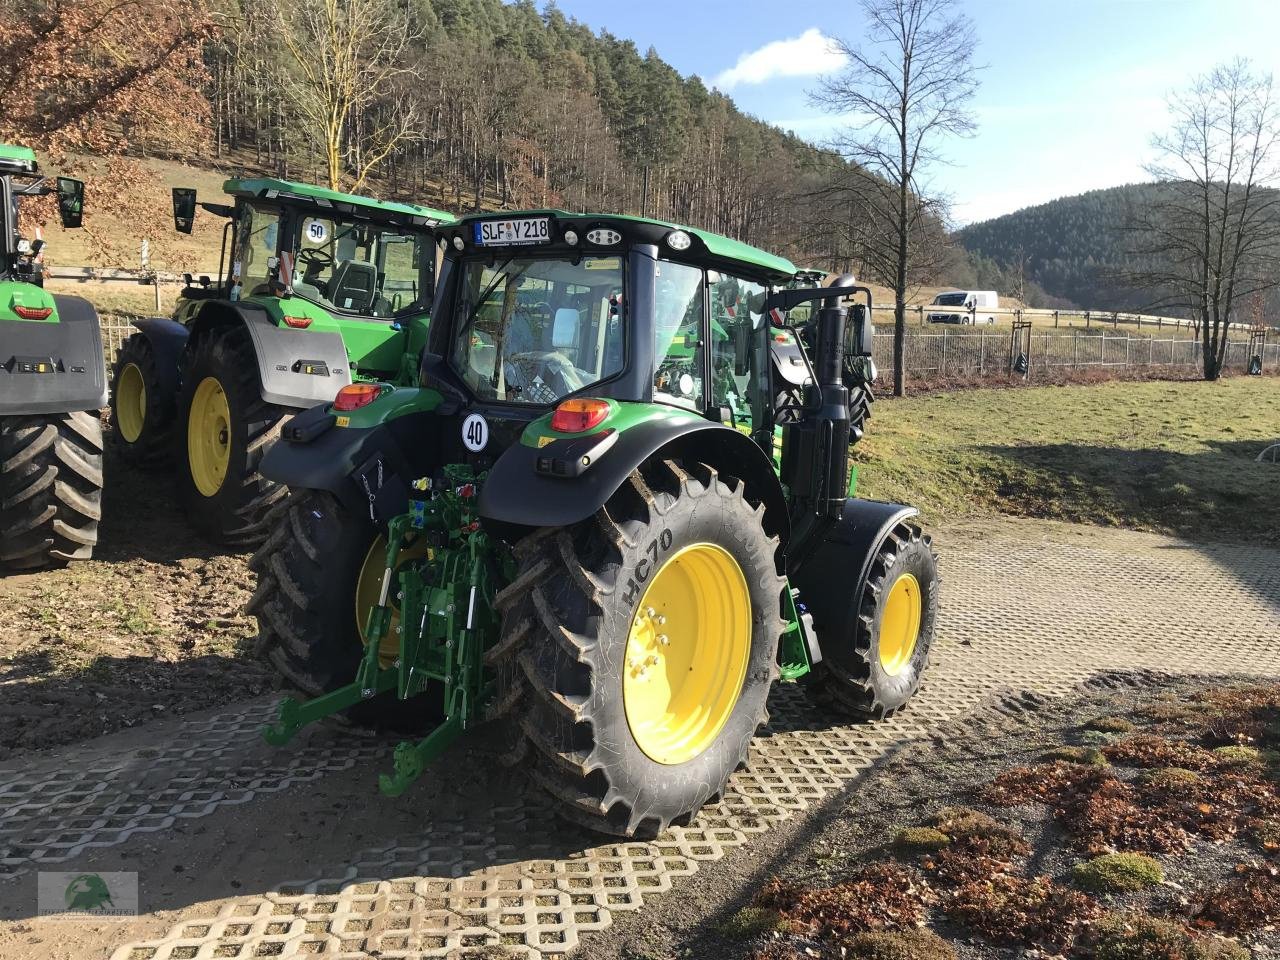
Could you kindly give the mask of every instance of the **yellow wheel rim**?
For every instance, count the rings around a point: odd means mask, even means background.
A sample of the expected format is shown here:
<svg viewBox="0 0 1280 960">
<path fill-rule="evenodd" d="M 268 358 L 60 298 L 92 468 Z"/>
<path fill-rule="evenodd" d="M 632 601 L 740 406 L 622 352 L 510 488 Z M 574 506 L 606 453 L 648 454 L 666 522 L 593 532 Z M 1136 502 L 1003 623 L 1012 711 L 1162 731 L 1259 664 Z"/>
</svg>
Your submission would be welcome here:
<svg viewBox="0 0 1280 960">
<path fill-rule="evenodd" d="M 910 663 L 917 645 L 922 617 L 922 604 L 920 584 L 912 574 L 902 574 L 894 582 L 885 601 L 880 628 L 878 649 L 881 666 L 885 673 L 895 677 Z"/>
<path fill-rule="evenodd" d="M 117 423 L 121 436 L 126 442 L 133 443 L 141 436 L 146 415 L 147 403 L 146 385 L 140 368 L 135 364 L 129 362 L 121 371 L 118 378 L 115 391 Z"/>
<path fill-rule="evenodd" d="M 363 646 L 368 644 L 367 627 L 369 612 L 380 600 L 382 581 L 385 569 L 387 543 L 384 536 L 379 535 L 374 540 L 366 554 L 357 578 L 354 605 L 355 624 Z M 400 608 L 392 592 L 390 596 L 392 612 L 387 633 L 379 645 L 379 665 L 384 668 L 392 666 L 399 655 L 400 645 L 396 629 L 400 623 Z M 405 563 L 428 555 L 428 547 L 425 539 L 419 539 L 407 547 L 403 547 L 398 555 L 397 572 Z"/>
<path fill-rule="evenodd" d="M 197 387 L 191 404 L 187 435 L 187 445 L 190 469 L 195 486 L 204 497 L 214 497 L 221 488 L 226 476 L 230 460 L 230 411 L 224 388 L 215 376 L 205 378 Z"/>
<path fill-rule="evenodd" d="M 656 571 L 638 606 L 628 637 L 623 668 L 623 705 L 630 731 L 638 747 L 655 762 L 672 765 L 686 762 L 701 754 L 716 740 L 738 701 L 747 671 L 752 635 L 751 598 L 740 566 L 728 552 L 713 543 L 698 543 L 681 548 Z"/>
</svg>

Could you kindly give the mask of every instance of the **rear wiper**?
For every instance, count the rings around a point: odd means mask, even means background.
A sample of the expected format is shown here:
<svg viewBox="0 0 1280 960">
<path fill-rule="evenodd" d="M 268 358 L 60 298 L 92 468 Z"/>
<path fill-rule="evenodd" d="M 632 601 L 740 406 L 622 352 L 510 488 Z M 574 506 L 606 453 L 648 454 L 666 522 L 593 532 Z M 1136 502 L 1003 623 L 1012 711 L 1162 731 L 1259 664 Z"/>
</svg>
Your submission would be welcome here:
<svg viewBox="0 0 1280 960">
<path fill-rule="evenodd" d="M 458 329 L 459 336 L 469 329 L 474 321 L 479 310 L 504 276 L 506 270 L 514 260 L 514 256 L 507 259 L 498 269 L 498 273 L 482 293 L 469 312 L 464 322 Z"/>
</svg>

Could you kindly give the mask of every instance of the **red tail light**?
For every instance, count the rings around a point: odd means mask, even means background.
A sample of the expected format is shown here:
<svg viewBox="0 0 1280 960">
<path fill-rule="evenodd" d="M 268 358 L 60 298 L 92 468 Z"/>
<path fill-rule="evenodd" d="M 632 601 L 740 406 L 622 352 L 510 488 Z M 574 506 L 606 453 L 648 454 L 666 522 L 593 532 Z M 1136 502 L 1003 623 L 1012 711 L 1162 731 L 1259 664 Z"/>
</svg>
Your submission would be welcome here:
<svg viewBox="0 0 1280 960">
<path fill-rule="evenodd" d="M 310 317 L 298 317 L 285 315 L 283 319 L 286 326 L 296 329 L 304 329 L 309 327 L 314 319 Z"/>
<path fill-rule="evenodd" d="M 351 384 L 341 388 L 334 399 L 333 409 L 337 411 L 353 411 L 371 403 L 381 395 L 381 386 L 374 384 Z"/>
<path fill-rule="evenodd" d="M 42 320 L 47 319 L 53 312 L 52 307 L 38 308 L 16 305 L 13 308 L 15 313 L 21 318 L 27 320 Z"/>
<path fill-rule="evenodd" d="M 609 404 L 604 400 L 589 398 L 576 398 L 563 401 L 553 413 L 550 426 L 553 431 L 568 433 L 580 433 L 592 429 L 604 421 L 609 412 Z"/>
</svg>

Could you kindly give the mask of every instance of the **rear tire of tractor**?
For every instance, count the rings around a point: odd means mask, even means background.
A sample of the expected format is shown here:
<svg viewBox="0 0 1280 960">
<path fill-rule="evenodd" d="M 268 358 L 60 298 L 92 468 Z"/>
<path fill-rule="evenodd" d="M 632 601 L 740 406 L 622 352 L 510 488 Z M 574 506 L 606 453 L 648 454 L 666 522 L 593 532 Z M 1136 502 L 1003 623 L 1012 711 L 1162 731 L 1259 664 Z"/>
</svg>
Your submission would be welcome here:
<svg viewBox="0 0 1280 960">
<path fill-rule="evenodd" d="M 807 694 L 819 706 L 850 717 L 865 719 L 883 719 L 905 706 L 918 689 L 933 640 L 938 600 L 937 558 L 929 538 L 911 523 L 898 523 L 879 545 L 858 602 L 849 604 L 845 623 L 816 625 L 823 658 L 801 682 Z"/>
<path fill-rule="evenodd" d="M 97 542 L 103 484 L 102 457 L 102 425 L 96 410 L 0 418 L 0 565 L 10 570 L 33 569 L 90 558 Z"/>
<path fill-rule="evenodd" d="M 113 371 L 110 407 L 113 444 L 127 462 L 139 468 L 154 468 L 164 465 L 172 455 L 172 434 L 176 411 L 176 398 L 162 387 L 156 355 L 150 342 L 144 334 L 136 333 L 127 338 L 118 350 Z"/>
<path fill-rule="evenodd" d="M 517 576 L 494 600 L 502 618 L 501 640 L 485 654 L 500 683 L 491 716 L 506 718 L 513 735 L 512 762 L 526 759 L 532 778 L 555 798 L 562 816 L 598 832 L 624 836 L 654 836 L 722 796 L 731 773 L 746 763 L 751 740 L 767 718 L 766 699 L 776 676 L 785 583 L 775 564 L 778 543 L 763 528 L 764 508 L 747 503 L 742 482 L 719 475 L 706 464 L 666 461 L 647 463 L 627 480 L 596 515 L 568 528 L 538 530 L 516 546 Z"/>
<path fill-rule="evenodd" d="M 179 495 L 188 520 L 209 540 L 226 546 L 247 548 L 261 543 L 268 534 L 267 514 L 288 493 L 286 488 L 261 476 L 260 462 L 278 437 L 282 420 L 291 410 L 262 400 L 257 375 L 257 361 L 249 335 L 241 326 L 227 326 L 208 331 L 195 342 L 183 366 L 183 384 L 179 398 L 174 450 L 178 468 Z M 200 402 L 193 424 L 193 403 Z M 224 417 L 215 409 L 223 403 Z"/>
<path fill-rule="evenodd" d="M 324 491 L 297 491 L 277 505 L 270 518 L 270 535 L 250 560 L 250 567 L 258 576 L 258 585 L 246 609 L 259 623 L 258 649 L 289 683 L 312 698 L 354 681 L 364 648 L 359 625 L 368 612 L 357 600 L 357 586 L 377 533 L 368 520 L 348 512 L 332 494 Z M 346 718 L 360 725 L 404 731 L 419 731 L 439 717 L 421 696 L 403 702 L 390 693 L 357 704 L 346 711 Z"/>
</svg>

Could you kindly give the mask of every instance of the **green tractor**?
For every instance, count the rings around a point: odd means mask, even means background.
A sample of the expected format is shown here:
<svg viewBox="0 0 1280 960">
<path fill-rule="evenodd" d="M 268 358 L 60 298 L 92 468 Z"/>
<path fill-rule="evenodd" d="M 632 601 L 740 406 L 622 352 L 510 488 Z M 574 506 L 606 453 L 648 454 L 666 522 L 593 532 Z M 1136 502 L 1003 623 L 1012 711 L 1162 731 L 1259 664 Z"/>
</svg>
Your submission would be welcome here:
<svg viewBox="0 0 1280 960">
<path fill-rule="evenodd" d="M 53 186 L 40 173 L 31 149 L 0 144 L 0 234 L 3 238 L 3 257 L 0 261 L 0 566 L 11 570 L 32 569 L 90 557 L 97 542 L 103 481 L 101 408 L 106 405 L 106 375 L 100 326 L 95 309 L 82 298 L 51 295 L 43 289 L 43 240 L 20 237 L 18 215 L 20 199 L 56 193 L 63 226 L 81 227 L 85 186 L 77 179 L 58 176 Z"/>
<path fill-rule="evenodd" d="M 174 188 L 175 229 L 190 234 L 198 208 L 225 218 L 217 281 L 188 275 L 173 317 L 135 320 L 137 331 L 119 349 L 114 368 L 111 410 L 115 440 L 127 461 L 142 467 L 175 464 L 183 510 L 203 536 L 227 546 L 251 546 L 265 537 L 264 517 L 286 491 L 262 476 L 258 468 L 287 415 L 334 398 L 342 386 L 362 382 L 416 383 L 419 354 L 425 345 L 437 254 L 432 228 L 454 220 L 449 214 L 416 205 L 381 201 L 273 179 L 231 179 L 223 187 L 234 203 L 198 203 L 194 189 Z"/>
<path fill-rule="evenodd" d="M 312 699 L 285 699 L 265 738 L 283 744 L 304 725 L 336 712 L 422 735 L 399 745 L 380 789 L 398 795 L 457 736 L 488 718 L 508 721 L 511 760 L 522 762 L 565 815 L 596 830 L 624 836 L 653 835 L 719 797 L 766 716 L 766 699 L 775 680 L 800 681 L 824 709 L 855 717 L 880 718 L 902 707 L 917 689 L 933 637 L 938 597 L 936 557 L 909 507 L 854 498 L 847 452 L 861 435 L 872 383 L 870 292 L 844 277 L 828 288 L 794 287 L 790 262 L 722 236 L 648 219 L 533 211 L 468 217 L 440 234 L 447 245 L 418 385 L 358 384 L 291 420 L 263 464 L 264 475 L 292 490 L 252 562 L 260 583 L 251 603 L 265 650 L 284 677 Z M 816 301 L 822 305 L 802 329 L 788 323 L 790 310 Z"/>
</svg>

